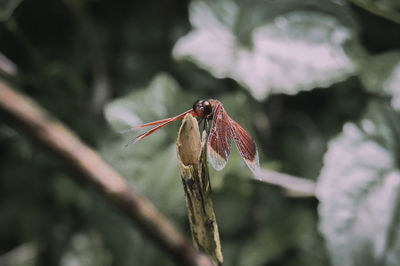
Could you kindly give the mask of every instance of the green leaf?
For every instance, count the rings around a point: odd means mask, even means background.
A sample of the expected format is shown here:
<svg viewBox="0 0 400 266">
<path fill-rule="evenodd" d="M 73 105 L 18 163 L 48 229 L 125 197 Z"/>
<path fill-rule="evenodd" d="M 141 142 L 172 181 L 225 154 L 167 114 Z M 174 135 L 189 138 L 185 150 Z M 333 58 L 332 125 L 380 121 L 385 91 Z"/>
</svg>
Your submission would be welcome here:
<svg viewBox="0 0 400 266">
<path fill-rule="evenodd" d="M 207 70 L 217 78 L 232 78 L 249 90 L 256 99 L 262 100 L 272 93 L 294 94 L 303 90 L 310 90 L 316 87 L 326 87 L 336 82 L 344 80 L 355 72 L 355 65 L 346 54 L 343 46 L 354 38 L 354 34 L 352 30 L 342 24 L 340 20 L 326 13 L 299 9 L 295 11 L 287 7 L 288 3 L 275 4 L 258 6 L 254 9 L 244 1 L 220 1 L 216 3 L 209 1 L 193 1 L 190 7 L 190 21 L 194 29 L 176 43 L 173 53 L 175 58 L 188 60 Z M 334 5 L 327 1 L 325 6 Z M 306 8 L 310 3 L 306 4 L 302 7 Z"/>
<path fill-rule="evenodd" d="M 392 101 L 391 102 L 393 108 L 400 111 L 400 52 L 390 52 L 374 57 L 370 58 L 363 66 L 362 71 L 360 76 L 362 81 L 364 85 L 369 91 L 383 95 L 391 97 Z"/>
<path fill-rule="evenodd" d="M 191 107 L 196 98 L 190 99 L 185 98 L 185 97 L 176 81 L 166 74 L 158 74 L 152 81 L 147 88 L 137 89 L 132 93 L 130 94 L 115 100 L 108 104 L 105 109 L 105 115 L 107 120 L 116 131 L 119 131 L 141 123 L 157 120 L 168 117 L 170 117 L 187 110 Z"/>
<path fill-rule="evenodd" d="M 398 229 L 400 225 L 400 173 L 398 167 L 399 160 L 400 122 L 399 114 L 393 111 L 388 104 L 373 102 L 369 106 L 365 117 L 358 123 L 346 123 L 342 133 L 330 143 L 324 159 L 324 165 L 318 182 L 317 195 L 319 201 L 320 229 L 325 238 L 332 260 L 332 265 L 397 265 L 400 258 L 400 233 Z"/>
</svg>

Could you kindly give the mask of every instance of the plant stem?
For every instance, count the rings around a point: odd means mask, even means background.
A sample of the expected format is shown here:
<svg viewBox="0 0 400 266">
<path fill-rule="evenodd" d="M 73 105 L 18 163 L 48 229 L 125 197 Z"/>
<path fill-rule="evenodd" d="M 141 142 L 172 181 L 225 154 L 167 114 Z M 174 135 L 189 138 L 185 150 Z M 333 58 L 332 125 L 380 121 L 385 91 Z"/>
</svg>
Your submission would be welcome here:
<svg viewBox="0 0 400 266">
<path fill-rule="evenodd" d="M 203 131 L 203 140 L 201 144 L 199 130 L 197 120 L 189 114 L 185 116 L 178 133 L 177 146 L 178 159 L 185 195 L 188 214 L 192 235 L 192 239 L 195 247 L 209 255 L 214 261 L 215 265 L 223 265 L 223 259 L 218 229 L 211 196 L 211 187 L 207 162 L 206 137 L 206 133 Z"/>
</svg>

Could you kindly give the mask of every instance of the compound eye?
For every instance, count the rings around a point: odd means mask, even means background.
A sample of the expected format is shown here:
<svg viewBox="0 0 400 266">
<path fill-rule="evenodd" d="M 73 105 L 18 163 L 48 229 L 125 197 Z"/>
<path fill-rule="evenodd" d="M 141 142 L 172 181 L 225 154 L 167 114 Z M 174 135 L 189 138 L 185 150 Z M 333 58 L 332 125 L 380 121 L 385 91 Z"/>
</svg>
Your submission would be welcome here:
<svg viewBox="0 0 400 266">
<path fill-rule="evenodd" d="M 203 100 L 202 102 L 202 100 L 197 100 L 193 105 L 193 110 L 196 111 L 196 107 L 197 108 L 202 105 Z"/>
<path fill-rule="evenodd" d="M 204 117 L 204 111 L 203 102 L 205 101 L 201 100 L 197 100 L 194 104 L 193 106 L 193 110 L 200 119 Z"/>
</svg>

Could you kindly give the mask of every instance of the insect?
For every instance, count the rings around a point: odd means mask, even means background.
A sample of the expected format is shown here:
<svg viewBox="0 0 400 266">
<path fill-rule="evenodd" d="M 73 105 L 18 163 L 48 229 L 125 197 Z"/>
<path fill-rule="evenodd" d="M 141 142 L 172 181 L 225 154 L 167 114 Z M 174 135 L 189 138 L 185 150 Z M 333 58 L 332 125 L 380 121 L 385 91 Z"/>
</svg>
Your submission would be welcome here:
<svg viewBox="0 0 400 266">
<path fill-rule="evenodd" d="M 207 151 L 210 163 L 218 171 L 224 168 L 227 162 L 230 153 L 233 140 L 237 147 L 241 156 L 254 175 L 257 176 L 260 168 L 258 154 L 256 144 L 247 132 L 236 122 L 228 116 L 219 100 L 210 99 L 208 100 L 197 100 L 194 104 L 192 109 L 188 110 L 183 113 L 176 116 L 148 123 L 133 127 L 121 132 L 124 133 L 144 127 L 157 126 L 131 140 L 126 146 L 129 146 L 133 144 L 172 122 L 183 118 L 186 114 L 190 114 L 194 117 L 198 117 L 200 122 L 204 120 L 208 128 L 208 121 L 212 119 L 212 126 L 208 136 L 207 147 Z"/>
</svg>

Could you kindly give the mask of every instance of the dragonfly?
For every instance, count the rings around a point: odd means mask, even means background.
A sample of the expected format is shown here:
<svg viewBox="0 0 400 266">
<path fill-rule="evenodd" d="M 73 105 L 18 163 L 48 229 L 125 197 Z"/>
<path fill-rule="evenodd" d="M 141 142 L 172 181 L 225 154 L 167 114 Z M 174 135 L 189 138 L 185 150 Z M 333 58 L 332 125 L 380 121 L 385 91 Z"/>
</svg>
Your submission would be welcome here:
<svg viewBox="0 0 400 266">
<path fill-rule="evenodd" d="M 173 117 L 163 119 L 135 126 L 121 132 L 124 133 L 136 130 L 140 128 L 155 126 L 151 129 L 131 140 L 126 146 L 129 146 L 146 137 L 165 126 L 177 120 L 184 118 L 185 115 L 189 114 L 200 119 L 199 123 L 204 120 L 208 128 L 210 119 L 212 121 L 212 125 L 208 135 L 207 146 L 207 152 L 210 164 L 218 171 L 223 169 L 227 163 L 230 153 L 232 145 L 232 139 L 235 144 L 241 156 L 248 167 L 257 178 L 260 170 L 258 153 L 256 143 L 242 127 L 227 114 L 220 101 L 213 99 L 208 100 L 198 100 L 193 104 L 193 108 Z"/>
</svg>

